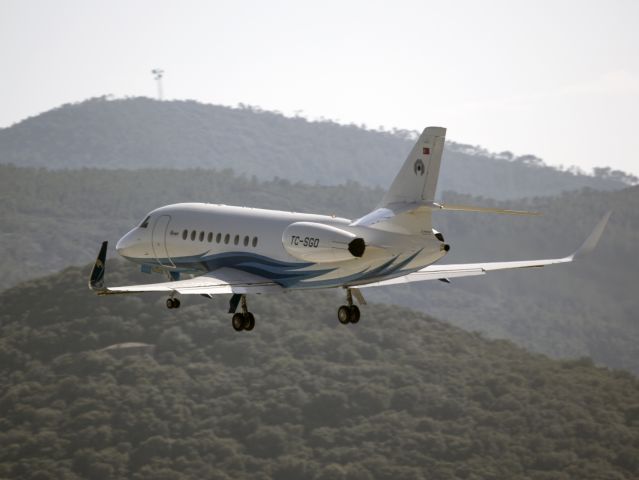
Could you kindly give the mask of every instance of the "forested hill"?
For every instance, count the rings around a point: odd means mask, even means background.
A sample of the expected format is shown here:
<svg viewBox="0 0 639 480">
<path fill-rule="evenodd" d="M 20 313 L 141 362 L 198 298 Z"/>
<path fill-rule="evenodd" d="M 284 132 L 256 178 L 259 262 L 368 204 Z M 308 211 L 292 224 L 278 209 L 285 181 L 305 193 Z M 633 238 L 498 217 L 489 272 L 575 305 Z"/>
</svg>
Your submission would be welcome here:
<svg viewBox="0 0 639 480">
<path fill-rule="evenodd" d="M 639 186 L 616 192 L 585 191 L 522 202 L 495 203 L 487 199 L 449 196 L 451 202 L 542 210 L 543 216 L 530 218 L 453 212 L 436 214 L 434 223 L 453 247 L 445 263 L 556 257 L 568 254 L 578 246 L 608 209 L 614 212 L 598 248 L 591 255 L 574 264 L 511 272 L 495 272 L 479 278 L 457 279 L 450 285 L 430 281 L 413 286 L 379 288 L 366 295 L 374 300 L 411 306 L 468 329 L 485 332 L 495 337 L 508 338 L 537 351 L 564 358 L 586 355 L 608 366 L 639 372 L 639 335 L 637 286 L 639 282 Z M 100 170 L 52 171 L 0 166 L 0 189 L 4 196 L 0 250 L 5 253 L 0 288 L 74 264 L 81 264 L 94 260 L 100 242 L 106 239 L 114 242 L 156 206 L 183 201 L 202 201 L 331 214 L 354 218 L 365 213 L 382 198 L 383 191 L 350 184 L 329 187 L 313 186 L 281 180 L 265 182 L 235 176 L 230 172 L 187 170 L 104 171 Z M 144 282 L 161 281 L 160 276 L 146 276 Z"/>
<path fill-rule="evenodd" d="M 347 126 L 328 121 L 310 122 L 302 118 L 288 118 L 280 114 L 247 107 L 235 108 L 201 104 L 193 101 L 155 101 L 145 97 L 122 100 L 93 99 L 78 104 L 66 105 L 0 130 L 0 163 L 21 166 L 40 166 L 52 169 L 89 167 L 110 168 L 232 168 L 238 173 L 265 179 L 277 177 L 314 184 L 332 185 L 352 181 L 367 185 L 387 187 L 415 142 L 406 131 L 384 132 L 368 130 L 353 125 Z M 597 171 L 597 176 L 578 175 L 545 166 L 541 160 L 531 155 L 515 158 L 507 151 L 496 157 L 480 148 L 454 143 L 455 131 L 451 124 L 442 167 L 439 192 L 447 190 L 499 199 L 550 195 L 587 186 L 603 190 L 619 189 L 638 179 L 604 168 Z"/>
<path fill-rule="evenodd" d="M 333 307 L 343 299 L 333 292 L 310 292 L 250 299 L 258 320 L 254 332 L 234 332 L 224 308 L 227 299 L 206 300 L 196 296 L 179 310 L 166 310 L 162 297 L 96 297 L 86 289 L 87 268 L 69 268 L 53 276 L 23 284 L 0 294 L 0 477 L 27 479 L 241 479 L 312 480 L 527 479 L 630 479 L 639 477 L 639 382 L 631 374 L 596 368 L 586 359 L 559 362 L 527 352 L 504 341 L 491 341 L 408 310 L 373 304 L 365 308 L 359 325 L 342 326 L 336 321 Z M 155 348 L 154 354 L 112 355 L 101 349 L 120 342 L 142 342 Z M 116 261 L 107 263 L 107 279 L 117 283 L 134 281 Z"/>
</svg>

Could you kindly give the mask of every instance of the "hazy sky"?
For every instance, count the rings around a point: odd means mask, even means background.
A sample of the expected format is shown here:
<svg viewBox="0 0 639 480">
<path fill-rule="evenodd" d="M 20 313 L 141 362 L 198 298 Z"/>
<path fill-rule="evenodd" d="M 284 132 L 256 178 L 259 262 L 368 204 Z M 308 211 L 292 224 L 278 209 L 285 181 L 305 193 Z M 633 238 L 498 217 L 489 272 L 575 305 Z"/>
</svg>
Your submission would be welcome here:
<svg viewBox="0 0 639 480">
<path fill-rule="evenodd" d="M 516 154 L 533 153 L 550 164 L 577 165 L 587 170 L 601 164 L 639 174 L 639 0 L 564 1 L 474 0 L 446 1 L 197 1 L 28 1 L 0 0 L 0 128 L 62 104 L 105 94 L 120 96 L 155 96 L 156 89 L 150 70 L 156 66 L 165 69 L 164 90 L 167 99 L 191 99 L 223 105 L 249 104 L 291 115 L 298 111 L 310 118 L 324 117 L 342 122 L 419 130 L 428 125 L 446 126 L 451 140 L 482 146 L 494 152 L 509 150 Z"/>
</svg>

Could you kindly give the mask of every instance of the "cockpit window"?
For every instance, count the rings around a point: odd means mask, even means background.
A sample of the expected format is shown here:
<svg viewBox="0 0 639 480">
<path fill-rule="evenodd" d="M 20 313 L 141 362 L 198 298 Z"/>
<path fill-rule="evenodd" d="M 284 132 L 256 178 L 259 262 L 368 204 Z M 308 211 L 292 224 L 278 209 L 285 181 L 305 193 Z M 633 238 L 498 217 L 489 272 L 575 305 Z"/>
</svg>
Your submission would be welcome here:
<svg viewBox="0 0 639 480">
<path fill-rule="evenodd" d="M 150 217 L 151 216 L 147 216 L 140 225 L 140 228 L 147 228 L 149 223 Z"/>
</svg>

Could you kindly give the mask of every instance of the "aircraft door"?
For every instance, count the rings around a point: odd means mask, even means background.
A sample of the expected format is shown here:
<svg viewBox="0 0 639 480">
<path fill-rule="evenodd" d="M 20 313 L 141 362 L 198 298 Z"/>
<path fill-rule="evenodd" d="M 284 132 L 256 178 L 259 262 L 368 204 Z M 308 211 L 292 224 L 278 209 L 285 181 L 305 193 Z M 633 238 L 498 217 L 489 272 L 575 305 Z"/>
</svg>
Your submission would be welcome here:
<svg viewBox="0 0 639 480">
<path fill-rule="evenodd" d="M 168 229 L 171 218 L 169 215 L 161 215 L 156 221 L 153 228 L 152 237 L 152 245 L 154 256 L 159 264 L 166 267 L 175 267 L 169 255 L 166 242 L 167 235 L 169 230 Z"/>
</svg>

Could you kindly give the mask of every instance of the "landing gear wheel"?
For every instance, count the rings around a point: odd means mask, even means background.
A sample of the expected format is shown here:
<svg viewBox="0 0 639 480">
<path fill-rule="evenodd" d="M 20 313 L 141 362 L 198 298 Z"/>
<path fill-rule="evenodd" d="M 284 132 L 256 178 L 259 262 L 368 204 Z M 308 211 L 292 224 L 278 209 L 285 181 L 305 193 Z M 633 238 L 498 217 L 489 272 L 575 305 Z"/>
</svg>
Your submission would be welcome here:
<svg viewBox="0 0 639 480">
<path fill-rule="evenodd" d="M 174 303 L 174 299 L 170 298 L 169 297 L 166 301 L 166 306 L 169 310 L 170 309 L 176 308 Z"/>
<path fill-rule="evenodd" d="M 244 330 L 249 331 L 253 330 L 255 326 L 255 317 L 248 309 L 245 295 L 241 295 L 239 301 L 241 308 L 241 312 L 234 313 L 232 317 L 232 325 L 235 331 L 240 331 Z M 231 299 L 230 306 L 231 313 L 236 310 L 238 302 L 236 295 Z"/>
<path fill-rule="evenodd" d="M 349 306 L 343 305 L 339 307 L 338 312 L 338 319 L 341 324 L 348 324 L 351 320 L 351 311 Z"/>
<path fill-rule="evenodd" d="M 181 303 L 179 299 L 175 298 L 174 300 L 173 298 L 173 308 L 180 308 Z"/>
<path fill-rule="evenodd" d="M 349 307 L 350 313 L 349 311 L 350 317 L 350 323 L 354 323 L 353 324 L 357 323 L 360 319 L 360 311 L 358 307 L 355 305 L 353 305 Z"/>
<path fill-rule="evenodd" d="M 244 330 L 249 331 L 253 330 L 255 326 L 255 320 L 254 316 L 251 312 L 247 312 L 244 316 Z"/>
<path fill-rule="evenodd" d="M 245 322 L 243 314 L 239 313 L 235 313 L 232 318 L 232 325 L 235 331 L 239 331 L 238 332 L 243 330 L 245 325 Z"/>
</svg>

